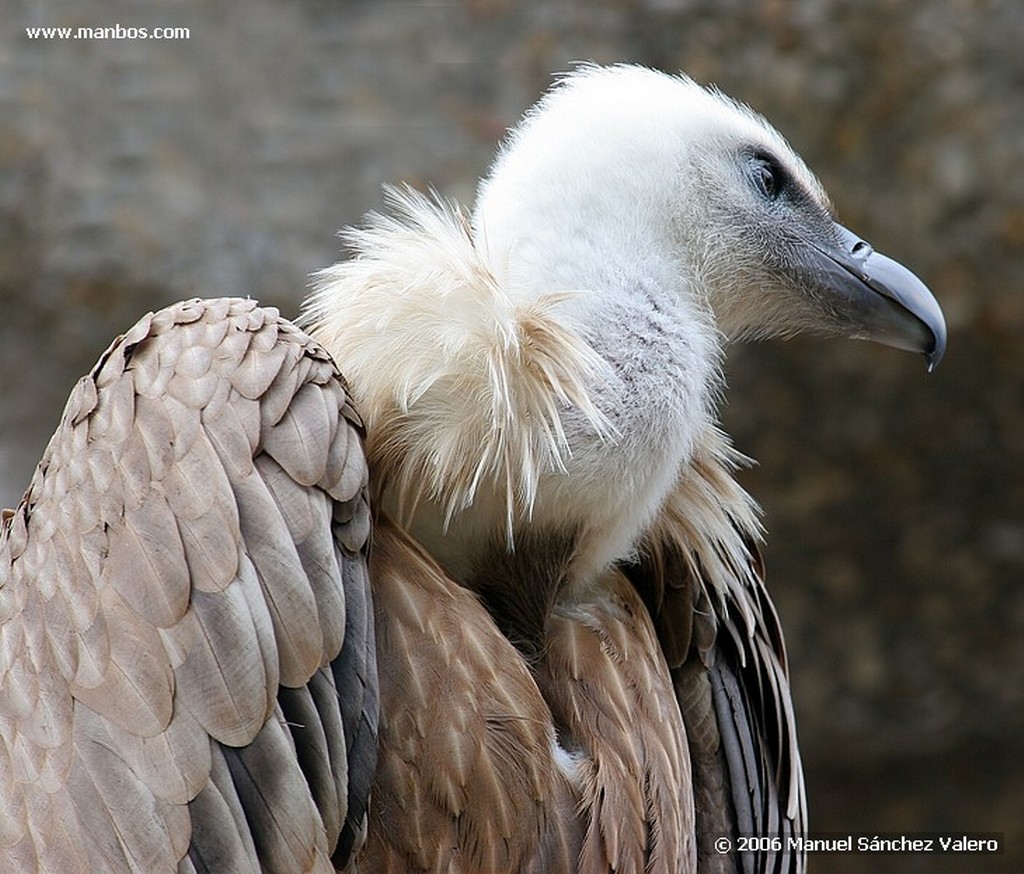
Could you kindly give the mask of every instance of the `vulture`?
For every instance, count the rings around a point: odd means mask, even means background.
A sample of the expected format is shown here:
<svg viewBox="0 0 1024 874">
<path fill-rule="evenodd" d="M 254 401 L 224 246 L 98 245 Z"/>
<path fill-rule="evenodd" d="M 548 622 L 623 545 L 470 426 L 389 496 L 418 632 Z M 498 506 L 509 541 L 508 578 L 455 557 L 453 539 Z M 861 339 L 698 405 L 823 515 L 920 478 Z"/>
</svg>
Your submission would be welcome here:
<svg viewBox="0 0 1024 874">
<path fill-rule="evenodd" d="M 782 630 L 764 582 L 758 509 L 733 476 L 744 460 L 718 426 L 723 353 L 729 341 L 810 331 L 874 341 L 923 354 L 930 370 L 944 354 L 945 326 L 940 308 L 921 280 L 839 224 L 820 184 L 778 132 L 752 110 L 683 76 L 626 66 L 583 66 L 560 80 L 507 136 L 470 212 L 434 194 L 391 188 L 387 212 L 346 233 L 352 256 L 318 273 L 298 326 L 249 299 L 190 300 L 146 316 L 116 340 L 77 384 L 19 507 L 4 514 L 0 554 L 0 870 L 26 872 L 802 872 L 806 806 Z"/>
</svg>

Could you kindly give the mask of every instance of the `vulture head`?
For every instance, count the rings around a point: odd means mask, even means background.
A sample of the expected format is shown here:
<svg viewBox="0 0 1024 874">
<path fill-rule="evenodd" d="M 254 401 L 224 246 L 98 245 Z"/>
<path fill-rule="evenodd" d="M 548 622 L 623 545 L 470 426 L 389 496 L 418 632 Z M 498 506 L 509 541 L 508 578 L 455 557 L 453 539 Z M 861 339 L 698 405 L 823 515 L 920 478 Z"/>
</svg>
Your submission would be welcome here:
<svg viewBox="0 0 1024 874">
<path fill-rule="evenodd" d="M 634 66 L 587 66 L 563 78 L 512 131 L 482 183 L 473 212 L 405 189 L 391 192 L 393 214 L 371 216 L 366 227 L 347 233 L 355 257 L 320 273 L 305 317 L 349 378 L 370 426 L 368 447 L 385 501 L 457 576 L 466 576 L 490 557 L 513 552 L 517 537 L 545 535 L 572 556 L 568 576 L 583 580 L 630 554 L 714 428 L 724 341 L 814 331 L 866 339 L 922 353 L 931 369 L 943 355 L 946 330 L 940 308 L 920 279 L 839 224 L 821 185 L 780 134 L 752 110 L 690 80 Z"/>
<path fill-rule="evenodd" d="M 646 278 L 709 310 L 718 329 L 729 338 L 787 335 L 802 331 L 827 332 L 922 352 L 931 368 L 942 358 L 946 329 L 939 306 L 920 280 L 841 225 L 821 184 L 778 132 L 751 109 L 688 79 L 633 66 L 587 67 L 570 76 L 540 102 L 512 134 L 481 189 L 473 224 L 493 263 L 503 266 L 508 285 L 537 292 L 554 282 L 569 288 L 608 288 Z"/>
</svg>

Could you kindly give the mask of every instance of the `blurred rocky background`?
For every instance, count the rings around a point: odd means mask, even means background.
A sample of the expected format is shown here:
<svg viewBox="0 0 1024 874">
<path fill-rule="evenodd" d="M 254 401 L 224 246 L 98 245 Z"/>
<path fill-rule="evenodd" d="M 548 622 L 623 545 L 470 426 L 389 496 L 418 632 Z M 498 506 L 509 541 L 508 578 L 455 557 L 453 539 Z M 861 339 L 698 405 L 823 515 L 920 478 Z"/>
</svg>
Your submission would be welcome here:
<svg viewBox="0 0 1024 874">
<path fill-rule="evenodd" d="M 760 461 L 743 479 L 767 510 L 769 580 L 787 628 L 814 829 L 835 832 L 997 831 L 1007 838 L 1001 858 L 815 856 L 812 872 L 1024 871 L 1024 21 L 1022 0 L 698 0 L 386 2 L 363 0 L 253 0 L 244 6 L 189 1 L 5 0 L 0 58 L 0 505 L 16 504 L 73 383 L 114 336 L 147 310 L 190 295 L 250 295 L 295 314 L 310 273 L 339 256 L 334 230 L 380 204 L 380 182 L 405 180 L 472 201 L 475 181 L 506 128 L 572 60 L 633 61 L 689 72 L 764 111 L 819 173 L 847 224 L 921 274 L 944 305 L 951 332 L 946 360 L 932 376 L 914 356 L 851 342 L 795 341 L 734 349 L 724 419 L 740 448 Z M 25 26 L 188 27 L 188 40 L 32 40 Z"/>
</svg>

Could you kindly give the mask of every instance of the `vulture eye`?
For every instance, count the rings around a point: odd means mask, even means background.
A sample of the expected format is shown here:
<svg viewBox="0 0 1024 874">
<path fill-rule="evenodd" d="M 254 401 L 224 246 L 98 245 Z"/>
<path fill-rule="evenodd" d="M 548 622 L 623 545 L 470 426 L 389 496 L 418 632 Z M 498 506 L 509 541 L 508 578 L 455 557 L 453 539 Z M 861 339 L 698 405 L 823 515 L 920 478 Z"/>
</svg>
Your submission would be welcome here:
<svg viewBox="0 0 1024 874">
<path fill-rule="evenodd" d="M 783 173 L 771 161 L 759 157 L 754 160 L 752 168 L 753 181 L 759 192 L 766 199 L 772 201 L 777 200 L 784 183 Z"/>
</svg>

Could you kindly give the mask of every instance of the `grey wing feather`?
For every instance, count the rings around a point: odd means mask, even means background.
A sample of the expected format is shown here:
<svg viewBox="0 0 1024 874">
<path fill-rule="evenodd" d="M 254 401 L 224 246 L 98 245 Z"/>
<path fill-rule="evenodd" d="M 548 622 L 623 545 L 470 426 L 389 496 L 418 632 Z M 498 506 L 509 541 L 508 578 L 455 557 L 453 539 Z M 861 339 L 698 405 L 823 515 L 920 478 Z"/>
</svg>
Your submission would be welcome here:
<svg viewBox="0 0 1024 874">
<path fill-rule="evenodd" d="M 807 864 L 804 853 L 793 848 L 791 837 L 805 833 L 807 820 L 804 786 L 780 622 L 763 583 L 760 561 L 756 560 L 749 574 L 728 589 L 717 619 L 719 631 L 714 648 L 703 655 L 707 666 L 734 808 L 738 833 L 778 839 L 774 848 L 742 855 L 742 870 L 752 874 L 802 872 Z M 742 617 L 753 616 L 752 628 Z"/>
<path fill-rule="evenodd" d="M 723 566 L 730 571 L 712 586 L 703 576 L 699 562 L 686 561 L 687 543 L 667 526 L 665 538 L 648 544 L 648 552 L 626 570 L 649 607 L 667 660 L 686 727 L 692 763 L 700 870 L 711 872 L 783 872 L 797 874 L 805 869 L 806 856 L 791 849 L 789 837 L 806 832 L 806 805 L 781 626 L 763 582 L 763 571 L 755 544 L 748 542 L 743 551 L 747 558 Z M 714 850 L 715 837 L 741 835 L 776 838 L 777 851 L 768 842 L 755 852 L 728 856 Z"/>
<path fill-rule="evenodd" d="M 4 519 L 0 542 L 0 869 L 27 871 L 330 871 L 344 866 L 362 842 L 376 757 L 378 691 L 367 564 L 370 518 L 361 424 L 329 356 L 300 330 L 250 300 L 184 301 L 145 318 L 112 344 L 89 375 L 78 382 L 20 507 Z"/>
</svg>

